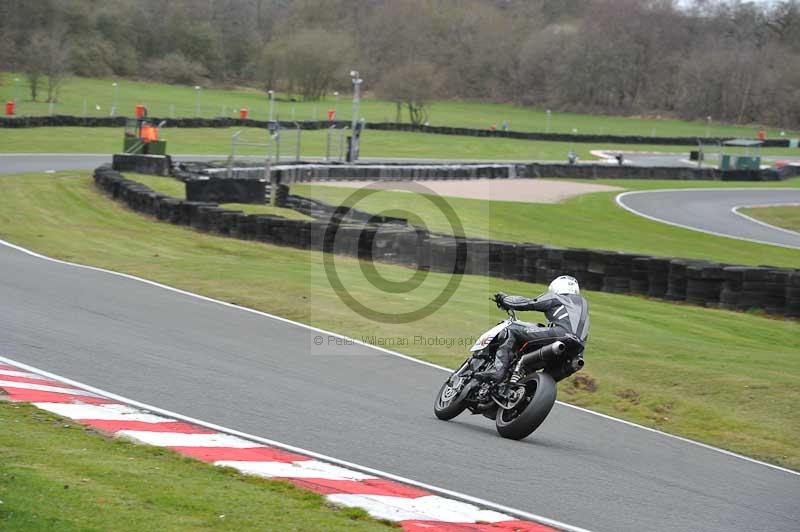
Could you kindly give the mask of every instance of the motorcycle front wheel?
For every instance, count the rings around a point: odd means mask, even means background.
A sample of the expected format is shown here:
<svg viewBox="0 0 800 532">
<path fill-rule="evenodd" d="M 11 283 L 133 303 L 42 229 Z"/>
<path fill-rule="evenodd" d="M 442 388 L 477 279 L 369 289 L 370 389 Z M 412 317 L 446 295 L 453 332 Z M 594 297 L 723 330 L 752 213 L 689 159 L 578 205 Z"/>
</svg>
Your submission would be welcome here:
<svg viewBox="0 0 800 532">
<path fill-rule="evenodd" d="M 497 432 L 503 437 L 516 440 L 525 438 L 537 429 L 545 419 L 554 405 L 556 398 L 556 384 L 551 375 L 540 372 L 534 374 L 524 382 L 525 388 L 525 395 L 516 406 L 508 409 L 499 408 L 495 419 Z"/>
<path fill-rule="evenodd" d="M 460 414 L 466 409 L 467 405 L 465 400 L 471 388 L 470 383 L 467 379 L 459 375 L 466 365 L 466 362 L 461 368 L 452 374 L 440 389 L 434 404 L 434 412 L 437 418 L 443 420 L 449 420 L 454 418 Z"/>
</svg>

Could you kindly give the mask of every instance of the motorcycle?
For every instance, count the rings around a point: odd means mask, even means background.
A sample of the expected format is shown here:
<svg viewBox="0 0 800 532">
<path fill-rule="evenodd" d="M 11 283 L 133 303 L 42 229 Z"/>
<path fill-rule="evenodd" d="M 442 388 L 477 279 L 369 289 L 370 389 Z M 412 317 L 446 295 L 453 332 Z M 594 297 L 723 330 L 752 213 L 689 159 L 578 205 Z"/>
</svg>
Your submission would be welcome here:
<svg viewBox="0 0 800 532">
<path fill-rule="evenodd" d="M 556 383 L 581 369 L 584 365 L 583 354 L 585 344 L 572 334 L 525 343 L 517 349 L 511 365 L 512 369 L 500 383 L 481 382 L 473 377 L 478 373 L 493 368 L 497 349 L 506 338 L 506 329 L 513 324 L 528 326 L 534 325 L 517 320 L 515 310 L 507 310 L 508 318 L 481 335 L 470 349 L 471 355 L 443 384 L 434 403 L 434 413 L 440 420 L 451 420 L 466 410 L 474 414 L 481 414 L 490 419 L 494 419 L 497 431 L 502 437 L 518 440 L 527 437 L 541 425 L 551 410 L 556 400 Z"/>
</svg>

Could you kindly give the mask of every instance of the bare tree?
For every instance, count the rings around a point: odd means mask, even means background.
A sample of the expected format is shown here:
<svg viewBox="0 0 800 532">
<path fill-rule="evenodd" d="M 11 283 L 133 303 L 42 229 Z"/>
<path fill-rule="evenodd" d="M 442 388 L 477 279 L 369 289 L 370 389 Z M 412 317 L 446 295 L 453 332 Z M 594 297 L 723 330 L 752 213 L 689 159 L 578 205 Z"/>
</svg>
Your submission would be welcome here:
<svg viewBox="0 0 800 532">
<path fill-rule="evenodd" d="M 69 68 L 70 50 L 67 41 L 67 32 L 66 28 L 60 28 L 50 33 L 44 40 L 44 50 L 45 54 L 44 63 L 44 74 L 46 79 L 47 97 L 47 102 L 56 102 L 58 97 L 59 90 L 63 82 L 69 73 Z"/>
<path fill-rule="evenodd" d="M 38 96 L 39 86 L 46 68 L 46 58 L 47 48 L 46 43 L 47 35 L 42 32 L 36 32 L 31 37 L 29 41 L 23 50 L 20 59 L 20 65 L 29 86 L 31 100 L 35 102 Z"/>
<path fill-rule="evenodd" d="M 284 51 L 283 67 L 286 74 L 289 90 L 298 89 L 304 100 L 318 100 L 327 92 L 336 79 L 345 76 L 352 52 L 352 43 L 347 35 L 322 29 L 313 29 L 297 32 L 275 44 Z"/>
<path fill-rule="evenodd" d="M 418 125 L 427 121 L 428 115 L 427 106 L 438 91 L 439 80 L 436 67 L 430 63 L 424 62 L 411 62 L 394 69 L 383 77 L 378 87 L 378 93 L 387 99 L 396 103 L 399 111 L 403 106 L 408 110 L 410 123 Z"/>
</svg>

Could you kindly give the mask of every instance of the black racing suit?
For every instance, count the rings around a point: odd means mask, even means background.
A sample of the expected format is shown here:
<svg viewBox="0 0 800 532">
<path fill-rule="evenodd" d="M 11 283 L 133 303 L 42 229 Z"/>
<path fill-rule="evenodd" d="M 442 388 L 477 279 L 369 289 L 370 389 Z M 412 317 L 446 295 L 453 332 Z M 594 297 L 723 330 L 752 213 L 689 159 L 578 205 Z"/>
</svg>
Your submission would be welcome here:
<svg viewBox="0 0 800 532">
<path fill-rule="evenodd" d="M 549 338 L 556 339 L 571 333 L 583 343 L 588 339 L 589 327 L 588 302 L 581 296 L 570 294 L 556 294 L 552 292 L 547 292 L 534 299 L 527 298 L 523 296 L 509 296 L 501 293 L 496 296 L 497 304 L 502 308 L 520 311 L 534 310 L 543 312 L 549 323 L 545 328 L 522 322 L 515 322 L 505 329 L 506 338 L 498 347 L 495 359 L 494 373 L 486 376 L 497 382 L 502 382 L 514 358 L 514 352 L 527 342 L 536 341 L 544 345 L 550 342 L 540 342 Z"/>
</svg>

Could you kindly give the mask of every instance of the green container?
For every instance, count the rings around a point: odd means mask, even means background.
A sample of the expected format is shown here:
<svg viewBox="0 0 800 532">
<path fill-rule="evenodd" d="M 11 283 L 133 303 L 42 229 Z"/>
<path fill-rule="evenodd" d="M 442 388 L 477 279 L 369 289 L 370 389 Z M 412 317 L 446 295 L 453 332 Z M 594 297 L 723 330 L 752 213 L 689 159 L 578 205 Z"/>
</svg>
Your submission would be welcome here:
<svg viewBox="0 0 800 532">
<path fill-rule="evenodd" d="M 152 141 L 148 144 L 146 144 L 145 153 L 153 155 L 166 155 L 166 141 L 162 140 Z"/>
<path fill-rule="evenodd" d="M 760 157 L 746 156 L 739 156 L 736 159 L 735 169 L 740 170 L 758 170 L 760 167 Z"/>
<path fill-rule="evenodd" d="M 729 155 L 722 155 L 722 157 L 720 163 L 720 169 L 724 171 L 730 169 L 730 162 L 731 156 Z"/>
<path fill-rule="evenodd" d="M 126 153 L 136 154 L 140 154 L 144 153 L 144 144 L 139 138 L 126 136 L 124 139 L 123 151 Z"/>
</svg>

